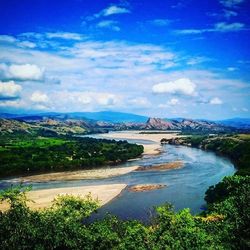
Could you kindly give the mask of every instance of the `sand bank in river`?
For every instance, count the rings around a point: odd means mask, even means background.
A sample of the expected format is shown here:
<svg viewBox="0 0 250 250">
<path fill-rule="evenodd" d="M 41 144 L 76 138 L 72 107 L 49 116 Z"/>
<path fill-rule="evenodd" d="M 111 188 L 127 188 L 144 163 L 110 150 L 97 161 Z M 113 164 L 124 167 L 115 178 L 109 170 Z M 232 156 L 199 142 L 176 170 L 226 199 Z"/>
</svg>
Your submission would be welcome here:
<svg viewBox="0 0 250 250">
<path fill-rule="evenodd" d="M 169 170 L 182 168 L 184 165 L 185 164 L 181 161 L 173 161 L 175 162 L 170 162 L 162 164 L 150 166 L 142 166 L 137 168 L 136 171 L 164 171 Z"/>
<path fill-rule="evenodd" d="M 86 186 L 77 187 L 57 188 L 51 189 L 39 190 L 31 191 L 27 193 L 28 198 L 34 201 L 35 202 L 28 202 L 28 206 L 33 209 L 37 209 L 41 208 L 48 207 L 51 205 L 54 198 L 59 195 L 66 195 L 66 194 L 84 197 L 90 193 L 93 198 L 99 200 L 101 205 L 103 205 L 107 203 L 114 198 L 119 195 L 122 190 L 126 187 L 126 184 L 110 184 L 106 185 Z M 7 203 L 2 203 L 4 204 L 0 204 L 0 210 L 4 210 L 8 209 L 8 207 Z"/>
<path fill-rule="evenodd" d="M 166 187 L 166 185 L 160 184 L 139 184 L 141 185 L 137 185 L 129 187 L 128 190 L 131 192 L 142 192 L 154 190 L 161 189 L 165 187 Z"/>
<path fill-rule="evenodd" d="M 119 167 L 109 168 L 104 168 L 89 170 L 66 171 L 62 172 L 50 173 L 35 175 L 23 177 L 15 178 L 17 179 L 13 179 L 10 181 L 21 182 L 39 182 L 60 181 L 78 180 L 89 179 L 94 179 L 107 178 L 126 174 L 137 169 L 140 166 L 133 166 L 129 167 L 123 167 L 117 168 Z"/>
</svg>

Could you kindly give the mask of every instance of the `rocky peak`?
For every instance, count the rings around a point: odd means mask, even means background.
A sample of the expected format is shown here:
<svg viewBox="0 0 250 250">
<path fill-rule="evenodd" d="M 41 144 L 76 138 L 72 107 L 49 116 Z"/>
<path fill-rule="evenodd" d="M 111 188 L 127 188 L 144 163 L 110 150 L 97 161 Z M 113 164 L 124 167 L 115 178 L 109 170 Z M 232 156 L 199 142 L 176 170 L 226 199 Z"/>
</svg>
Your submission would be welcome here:
<svg viewBox="0 0 250 250">
<path fill-rule="evenodd" d="M 166 121 L 160 118 L 149 118 L 146 123 L 146 128 L 149 129 L 157 129 L 162 130 L 171 129 L 175 128 L 174 124 L 171 122 Z"/>
</svg>

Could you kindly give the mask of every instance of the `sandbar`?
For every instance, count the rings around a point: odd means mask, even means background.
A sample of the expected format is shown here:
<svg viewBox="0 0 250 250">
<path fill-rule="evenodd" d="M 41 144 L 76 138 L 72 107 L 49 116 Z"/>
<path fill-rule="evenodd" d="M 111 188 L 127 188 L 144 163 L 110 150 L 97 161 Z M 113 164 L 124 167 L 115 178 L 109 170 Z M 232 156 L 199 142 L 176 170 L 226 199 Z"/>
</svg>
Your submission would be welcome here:
<svg viewBox="0 0 250 250">
<path fill-rule="evenodd" d="M 92 198 L 99 199 L 100 205 L 104 205 L 120 194 L 123 189 L 128 185 L 125 184 L 109 184 L 105 185 L 83 186 L 74 187 L 60 188 L 48 189 L 36 190 L 28 192 L 27 195 L 28 199 L 35 201 L 33 202 L 29 201 L 28 206 L 32 209 L 39 209 L 51 206 L 52 202 L 56 196 L 61 195 L 66 195 L 66 194 L 70 195 L 79 196 L 84 198 L 86 195 L 91 194 Z M 3 202 L 0 206 L 0 211 L 4 211 L 8 209 L 8 204 Z"/>
<path fill-rule="evenodd" d="M 114 167 L 95 169 L 87 170 L 67 171 L 51 173 L 41 174 L 22 177 L 11 179 L 12 182 L 23 182 L 21 183 L 30 182 L 40 182 L 61 181 L 79 180 L 88 179 L 95 179 L 108 178 L 129 173 L 137 169 L 140 166 L 133 166 L 129 167 Z"/>
<path fill-rule="evenodd" d="M 181 161 L 173 161 L 175 162 L 170 162 L 162 164 L 150 166 L 142 166 L 137 168 L 136 171 L 165 171 L 169 170 L 182 168 L 184 165 L 185 164 Z"/>
<path fill-rule="evenodd" d="M 135 185 L 128 188 L 129 191 L 132 192 L 142 192 L 155 190 L 164 188 L 165 187 L 167 186 L 163 184 L 141 184 L 139 185 Z"/>
</svg>

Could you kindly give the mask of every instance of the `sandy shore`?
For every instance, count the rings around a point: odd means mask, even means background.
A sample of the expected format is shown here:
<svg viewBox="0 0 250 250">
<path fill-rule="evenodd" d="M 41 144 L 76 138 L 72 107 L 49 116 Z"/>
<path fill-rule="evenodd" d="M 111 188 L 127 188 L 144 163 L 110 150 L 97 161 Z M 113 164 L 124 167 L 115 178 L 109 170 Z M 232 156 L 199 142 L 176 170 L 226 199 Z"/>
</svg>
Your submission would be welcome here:
<svg viewBox="0 0 250 250">
<path fill-rule="evenodd" d="M 41 208 L 48 207 L 52 204 L 53 199 L 58 195 L 66 195 L 66 194 L 84 197 L 90 193 L 91 195 L 94 199 L 98 199 L 101 205 L 103 205 L 107 203 L 120 194 L 122 190 L 126 187 L 126 184 L 108 184 L 110 185 L 87 186 L 76 187 L 62 188 L 49 189 L 41 190 L 37 190 L 28 192 L 27 197 L 35 202 L 28 202 L 28 206 L 33 209 L 37 209 Z M 0 204 L 0 210 L 4 211 L 9 208 L 8 207 L 7 203 L 2 203 L 4 204 Z"/>
<path fill-rule="evenodd" d="M 17 178 L 10 181 L 14 181 L 19 183 L 20 182 L 39 182 L 60 181 L 80 180 L 87 179 L 94 179 L 107 178 L 126 174 L 137 169 L 140 166 L 130 166 L 132 167 L 112 168 L 104 168 L 89 170 L 84 170 L 70 171 L 51 173 L 35 175 Z"/>
</svg>

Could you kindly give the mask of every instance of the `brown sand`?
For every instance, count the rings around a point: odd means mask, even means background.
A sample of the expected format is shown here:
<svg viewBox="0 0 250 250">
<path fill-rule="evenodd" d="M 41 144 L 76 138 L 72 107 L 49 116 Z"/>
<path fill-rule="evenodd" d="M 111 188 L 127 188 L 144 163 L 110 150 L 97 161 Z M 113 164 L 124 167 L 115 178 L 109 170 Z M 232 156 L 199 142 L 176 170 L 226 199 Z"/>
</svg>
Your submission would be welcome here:
<svg viewBox="0 0 250 250">
<path fill-rule="evenodd" d="M 69 171 L 50 173 L 35 175 L 23 177 L 12 179 L 16 182 L 39 182 L 60 181 L 80 180 L 87 179 L 94 179 L 107 178 L 120 175 L 123 175 L 135 170 L 139 167 L 137 166 L 131 166 L 133 167 L 112 168 L 104 168 L 89 170 L 85 170 Z"/>
<path fill-rule="evenodd" d="M 166 185 L 160 184 L 146 184 L 142 185 L 137 185 L 129 187 L 128 190 L 131 192 L 142 192 L 154 190 L 161 189 L 165 187 L 166 187 Z"/>
<path fill-rule="evenodd" d="M 49 207 L 56 196 L 61 195 L 66 195 L 66 194 L 83 197 L 83 198 L 90 193 L 93 199 L 99 199 L 101 206 L 107 203 L 120 194 L 122 190 L 126 187 L 126 184 L 110 184 L 106 185 L 88 186 L 75 187 L 59 188 L 30 191 L 27 194 L 28 199 L 35 201 L 33 202 L 28 202 L 28 206 L 32 209 L 37 209 L 42 208 Z M 8 209 L 8 204 L 3 202 L 0 206 L 1 211 Z"/>
<path fill-rule="evenodd" d="M 164 171 L 169 170 L 182 168 L 184 165 L 182 161 L 174 161 L 176 162 L 171 162 L 158 165 L 156 165 L 148 167 L 142 166 L 136 169 L 136 171 Z"/>
</svg>

